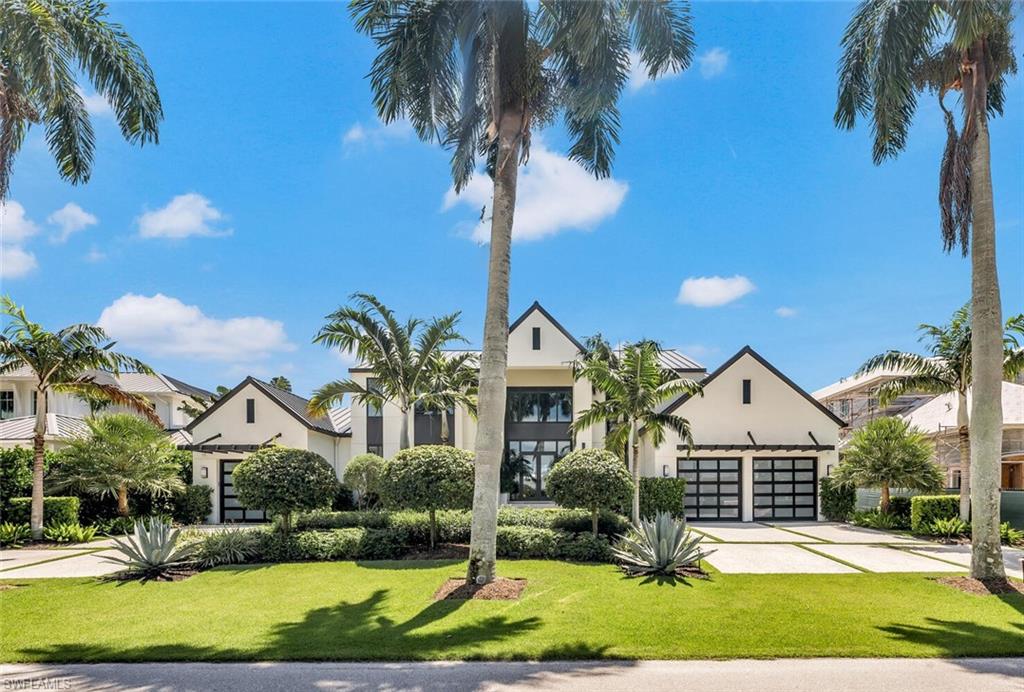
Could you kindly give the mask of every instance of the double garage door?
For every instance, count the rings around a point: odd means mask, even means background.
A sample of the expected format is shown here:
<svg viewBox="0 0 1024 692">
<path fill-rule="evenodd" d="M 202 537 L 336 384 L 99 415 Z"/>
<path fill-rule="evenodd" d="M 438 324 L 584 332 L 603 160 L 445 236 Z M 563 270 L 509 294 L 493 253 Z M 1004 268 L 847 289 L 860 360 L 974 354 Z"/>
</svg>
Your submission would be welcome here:
<svg viewBox="0 0 1024 692">
<path fill-rule="evenodd" d="M 753 463 L 753 520 L 780 519 L 815 519 L 817 498 L 817 460 L 813 458 L 754 458 Z M 686 480 L 685 512 L 688 519 L 737 521 L 742 519 L 744 502 L 742 460 L 738 458 L 680 458 L 677 463 L 677 475 Z"/>
</svg>

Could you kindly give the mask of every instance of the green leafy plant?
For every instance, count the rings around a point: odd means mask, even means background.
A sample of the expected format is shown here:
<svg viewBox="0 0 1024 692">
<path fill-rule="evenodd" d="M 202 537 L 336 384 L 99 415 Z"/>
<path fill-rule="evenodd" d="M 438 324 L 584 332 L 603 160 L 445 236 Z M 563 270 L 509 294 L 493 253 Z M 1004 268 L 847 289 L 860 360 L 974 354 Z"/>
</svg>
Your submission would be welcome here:
<svg viewBox="0 0 1024 692">
<path fill-rule="evenodd" d="M 564 507 L 587 509 L 591 514 L 591 526 L 593 537 L 598 535 L 599 511 L 628 505 L 633 485 L 632 478 L 622 461 L 613 453 L 605 449 L 590 448 L 574 450 L 558 461 L 549 472 L 545 480 L 548 493 L 556 503 Z"/>
<path fill-rule="evenodd" d="M 497 540 L 496 549 L 496 554 L 501 557 L 516 559 L 551 559 L 554 555 L 559 536 L 557 532 L 551 529 L 522 526 L 499 526 L 496 535 Z"/>
<path fill-rule="evenodd" d="M 872 511 L 857 512 L 852 516 L 851 521 L 854 525 L 864 527 L 880 530 L 894 530 L 902 528 L 899 518 L 890 513 L 877 510 L 870 510 Z"/>
<path fill-rule="evenodd" d="M 0 546 L 13 548 L 19 547 L 30 538 L 31 534 L 30 527 L 26 524 L 17 524 L 9 522 L 0 523 Z"/>
<path fill-rule="evenodd" d="M 640 516 L 649 519 L 662 512 L 668 512 L 678 518 L 684 516 L 684 504 L 686 484 L 686 480 L 681 478 L 649 477 L 640 478 Z"/>
<path fill-rule="evenodd" d="M 382 498 L 388 507 L 421 510 L 429 513 L 430 529 L 430 546 L 435 547 L 437 540 L 437 530 L 436 515 L 438 510 L 468 508 L 472 502 L 474 477 L 473 454 L 468 451 L 442 445 L 425 445 L 399 451 L 386 466 L 381 485 Z"/>
<path fill-rule="evenodd" d="M 822 515 L 830 521 L 843 522 L 850 520 L 855 511 L 856 503 L 856 490 L 855 486 L 838 483 L 831 477 L 825 477 L 819 479 L 819 492 Z"/>
<path fill-rule="evenodd" d="M 922 495 L 911 498 L 911 531 L 920 534 L 929 534 L 929 528 L 936 520 L 953 518 L 959 516 L 959 498 L 954 495 L 940 495 L 934 496 Z"/>
<path fill-rule="evenodd" d="M 205 532 L 200 536 L 194 549 L 196 562 L 203 568 L 209 568 L 221 565 L 245 563 L 259 556 L 261 529 L 240 529 L 230 528 L 224 530 Z"/>
<path fill-rule="evenodd" d="M 91 541 L 96 535 L 97 531 L 94 526 L 81 526 L 77 523 L 55 523 L 44 528 L 44 538 L 57 543 L 83 543 Z"/>
<path fill-rule="evenodd" d="M 113 518 L 95 521 L 94 525 L 99 533 L 108 536 L 130 535 L 134 530 L 135 520 L 131 518 L 118 516 Z"/>
<path fill-rule="evenodd" d="M 700 545 L 702 537 L 689 531 L 684 520 L 677 519 L 667 512 L 661 512 L 651 520 L 641 520 L 640 526 L 621 538 L 612 549 L 612 554 L 621 564 L 624 571 L 631 576 L 646 575 L 677 575 L 698 567 L 700 561 L 714 551 L 704 552 Z"/>
<path fill-rule="evenodd" d="M 948 538 L 953 538 L 962 536 L 968 534 L 970 530 L 969 524 L 965 522 L 957 516 L 953 517 L 936 519 L 928 525 L 928 532 L 932 535 Z"/>
<path fill-rule="evenodd" d="M 586 533 L 574 534 L 559 531 L 556 540 L 554 557 L 558 559 L 576 562 L 605 563 L 613 561 L 612 547 L 608 539 L 604 536 L 595 536 Z"/>
<path fill-rule="evenodd" d="M 1007 545 L 1014 546 L 1024 545 L 1024 530 L 1015 529 L 1009 522 L 1003 522 L 1000 526 L 1000 532 L 1001 542 Z"/>
<path fill-rule="evenodd" d="M 114 548 L 121 556 L 100 556 L 105 560 L 121 566 L 130 575 L 145 578 L 153 578 L 163 576 L 174 570 L 183 568 L 191 562 L 196 549 L 195 544 L 186 544 L 180 541 L 180 530 L 172 528 L 170 522 L 154 517 L 149 520 L 148 525 L 142 520 L 135 521 L 134 534 L 121 539 L 114 539 Z"/>
<path fill-rule="evenodd" d="M 212 512 L 212 487 L 203 485 L 189 485 L 172 496 L 172 502 L 171 515 L 175 522 L 188 525 L 201 524 Z"/>
<path fill-rule="evenodd" d="M 292 514 L 300 511 L 326 508 L 330 506 L 336 492 L 338 483 L 334 470 L 324 458 L 312 451 L 279 447 L 267 447 L 252 453 L 234 468 L 233 481 L 237 496 L 242 506 L 250 508 L 261 508 L 277 516 L 281 529 L 286 533 L 290 530 Z"/>
<path fill-rule="evenodd" d="M 80 502 L 78 497 L 48 496 L 43 499 L 43 508 L 44 526 L 57 523 L 78 523 Z M 29 523 L 32 499 L 27 497 L 19 497 L 10 499 L 9 507 L 5 518 L 13 523 Z"/>
<path fill-rule="evenodd" d="M 381 457 L 375 454 L 361 454 L 352 458 L 346 466 L 343 475 L 343 481 L 346 486 L 358 494 L 357 505 L 358 509 L 366 509 L 375 505 L 379 497 L 381 479 L 387 462 Z"/>
</svg>

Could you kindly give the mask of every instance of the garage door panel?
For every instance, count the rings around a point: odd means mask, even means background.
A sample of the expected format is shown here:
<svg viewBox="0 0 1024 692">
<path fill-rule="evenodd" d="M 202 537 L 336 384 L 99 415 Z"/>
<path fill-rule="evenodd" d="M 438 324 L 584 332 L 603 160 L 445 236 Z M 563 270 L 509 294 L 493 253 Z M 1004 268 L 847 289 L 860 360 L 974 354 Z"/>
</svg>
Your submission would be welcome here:
<svg viewBox="0 0 1024 692">
<path fill-rule="evenodd" d="M 732 458 L 722 459 L 686 459 L 682 458 L 677 460 L 677 476 L 688 480 L 684 502 L 686 518 L 690 519 L 713 520 L 739 520 L 741 516 L 741 483 L 740 460 Z"/>
<path fill-rule="evenodd" d="M 754 458 L 754 520 L 775 519 L 815 519 L 817 502 L 816 458 Z"/>
</svg>

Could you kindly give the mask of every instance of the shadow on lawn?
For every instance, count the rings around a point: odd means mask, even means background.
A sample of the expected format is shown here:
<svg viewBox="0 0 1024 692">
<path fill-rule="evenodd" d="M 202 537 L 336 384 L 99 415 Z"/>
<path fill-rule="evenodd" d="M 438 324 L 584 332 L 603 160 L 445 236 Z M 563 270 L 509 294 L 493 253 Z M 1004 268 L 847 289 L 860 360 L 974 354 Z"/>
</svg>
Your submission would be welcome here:
<svg viewBox="0 0 1024 692">
<path fill-rule="evenodd" d="M 930 617 L 925 619 L 925 624 L 894 624 L 877 627 L 882 631 L 890 634 L 893 638 L 931 648 L 941 656 L 952 657 L 977 656 L 1024 656 L 1024 624 L 1011 623 L 1010 627 L 1018 631 L 1017 635 L 1008 632 L 1004 629 L 961 620 L 946 620 Z M 1013 608 L 1020 611 L 1020 604 L 1011 602 Z"/>
</svg>

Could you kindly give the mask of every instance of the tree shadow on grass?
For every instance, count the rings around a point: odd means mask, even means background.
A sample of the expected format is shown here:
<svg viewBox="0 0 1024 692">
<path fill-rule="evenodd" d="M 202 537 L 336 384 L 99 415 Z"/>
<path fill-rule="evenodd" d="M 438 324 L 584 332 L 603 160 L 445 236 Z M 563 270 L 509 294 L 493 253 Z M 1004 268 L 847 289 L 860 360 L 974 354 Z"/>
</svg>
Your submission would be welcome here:
<svg viewBox="0 0 1024 692">
<path fill-rule="evenodd" d="M 418 560 L 407 559 L 405 560 L 382 560 L 378 561 L 370 560 L 360 560 L 355 563 L 358 567 L 379 570 L 399 570 L 432 569 L 442 567 L 447 567 L 466 564 L 466 560 L 462 559 L 440 559 Z"/>
<path fill-rule="evenodd" d="M 1009 632 L 1005 629 L 962 620 L 946 620 L 930 617 L 925 619 L 925 624 L 892 624 L 878 627 L 878 629 L 889 634 L 892 638 L 927 647 L 941 656 L 952 657 L 977 656 L 1024 656 L 1024 623 L 1010 623 L 1010 627 L 1018 632 Z"/>
</svg>

